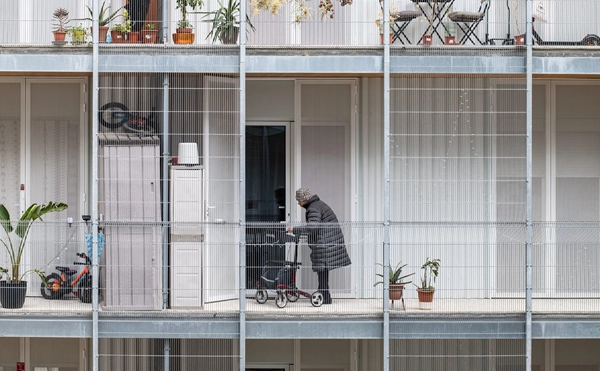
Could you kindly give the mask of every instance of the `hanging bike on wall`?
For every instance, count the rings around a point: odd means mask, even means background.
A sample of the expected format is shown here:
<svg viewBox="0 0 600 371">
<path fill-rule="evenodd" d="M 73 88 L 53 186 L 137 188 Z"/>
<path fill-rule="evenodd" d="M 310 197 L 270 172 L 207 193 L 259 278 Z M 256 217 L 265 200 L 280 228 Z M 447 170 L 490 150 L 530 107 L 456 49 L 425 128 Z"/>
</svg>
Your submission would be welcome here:
<svg viewBox="0 0 600 371">
<path fill-rule="evenodd" d="M 158 127 L 155 118 L 155 114 L 154 107 L 148 116 L 144 116 L 139 112 L 130 111 L 126 105 L 116 102 L 111 102 L 102 106 L 99 110 L 98 115 L 98 119 L 101 125 L 109 129 L 114 130 L 122 127 L 126 132 L 141 135 L 152 135 L 158 132 Z"/>
</svg>

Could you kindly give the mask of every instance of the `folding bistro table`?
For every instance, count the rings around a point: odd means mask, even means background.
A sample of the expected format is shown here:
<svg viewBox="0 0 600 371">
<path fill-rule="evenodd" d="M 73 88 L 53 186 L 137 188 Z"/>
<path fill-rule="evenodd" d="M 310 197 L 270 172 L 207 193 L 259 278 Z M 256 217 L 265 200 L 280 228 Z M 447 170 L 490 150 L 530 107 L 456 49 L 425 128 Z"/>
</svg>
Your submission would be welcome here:
<svg viewBox="0 0 600 371">
<path fill-rule="evenodd" d="M 420 40 L 418 40 L 417 44 L 421 43 L 424 36 L 431 32 L 431 35 L 435 34 L 443 44 L 444 42 L 444 37 L 437 31 L 440 25 L 447 31 L 446 27 L 443 23 L 443 20 L 449 8 L 451 7 L 455 0 L 410 0 L 416 4 L 430 25 L 426 31 L 423 34 Z M 431 9 L 431 13 L 428 12 L 424 7 Z"/>
</svg>

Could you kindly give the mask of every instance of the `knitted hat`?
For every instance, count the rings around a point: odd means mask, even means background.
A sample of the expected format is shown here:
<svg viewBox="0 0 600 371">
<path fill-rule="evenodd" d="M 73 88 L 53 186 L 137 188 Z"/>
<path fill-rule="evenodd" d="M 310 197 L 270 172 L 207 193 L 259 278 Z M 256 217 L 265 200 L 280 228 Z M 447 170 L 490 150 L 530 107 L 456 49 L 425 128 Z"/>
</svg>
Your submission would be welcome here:
<svg viewBox="0 0 600 371">
<path fill-rule="evenodd" d="M 299 188 L 296 192 L 296 197 L 295 195 L 296 200 L 300 202 L 302 201 L 306 201 L 310 199 L 313 196 L 311 190 L 308 188 Z"/>
</svg>

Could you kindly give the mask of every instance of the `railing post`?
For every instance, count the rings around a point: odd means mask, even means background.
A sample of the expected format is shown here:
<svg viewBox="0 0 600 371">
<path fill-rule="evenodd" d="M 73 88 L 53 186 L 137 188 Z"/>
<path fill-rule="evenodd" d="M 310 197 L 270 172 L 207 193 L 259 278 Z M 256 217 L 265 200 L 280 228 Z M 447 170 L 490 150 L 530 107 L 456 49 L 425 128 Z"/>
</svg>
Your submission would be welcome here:
<svg viewBox="0 0 600 371">
<path fill-rule="evenodd" d="M 389 269 L 388 269 L 390 258 L 390 54 L 389 35 L 390 31 L 389 22 L 389 0 L 383 0 L 383 14 L 384 34 L 389 36 L 384 37 L 383 68 L 383 122 L 384 170 L 384 188 L 383 193 L 384 202 L 383 209 L 384 213 L 383 254 L 383 308 L 383 371 L 389 371 L 390 344 L 389 325 L 389 301 L 388 297 L 389 287 Z"/>
</svg>

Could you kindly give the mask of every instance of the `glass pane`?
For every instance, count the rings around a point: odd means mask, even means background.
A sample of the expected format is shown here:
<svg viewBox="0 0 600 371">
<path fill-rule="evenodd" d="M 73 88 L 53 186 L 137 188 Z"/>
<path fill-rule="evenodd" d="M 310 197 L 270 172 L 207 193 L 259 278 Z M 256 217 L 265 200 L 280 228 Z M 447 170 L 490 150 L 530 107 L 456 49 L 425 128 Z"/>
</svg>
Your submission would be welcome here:
<svg viewBox="0 0 600 371">
<path fill-rule="evenodd" d="M 286 173 L 286 135 L 284 126 L 247 126 L 246 131 L 246 220 L 250 222 L 261 221 L 259 222 L 285 221 Z"/>
</svg>

